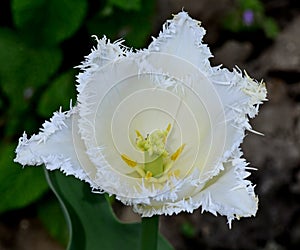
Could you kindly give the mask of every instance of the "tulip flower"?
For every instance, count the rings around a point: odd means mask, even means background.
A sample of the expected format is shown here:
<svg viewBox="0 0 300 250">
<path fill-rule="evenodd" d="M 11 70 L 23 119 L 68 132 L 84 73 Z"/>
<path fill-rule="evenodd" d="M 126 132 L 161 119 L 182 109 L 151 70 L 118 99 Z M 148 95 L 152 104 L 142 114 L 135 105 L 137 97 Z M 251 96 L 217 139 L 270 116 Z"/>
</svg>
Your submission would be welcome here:
<svg viewBox="0 0 300 250">
<path fill-rule="evenodd" d="M 231 71 L 220 66 L 212 67 L 209 61 L 212 55 L 207 45 L 202 42 L 205 31 L 198 21 L 193 19 L 185 12 L 180 12 L 165 23 L 158 37 L 154 38 L 147 49 L 135 50 L 126 47 L 121 40 L 112 43 L 105 36 L 101 39 L 96 38 L 97 45 L 79 67 L 80 71 L 77 77 L 77 104 L 68 111 L 56 111 L 50 121 L 46 121 L 38 134 L 32 136 L 28 139 L 26 133 L 20 138 L 16 153 L 15 161 L 23 165 L 45 165 L 48 170 L 59 169 L 67 175 L 72 175 L 90 184 L 92 191 L 113 195 L 124 204 L 132 206 L 134 211 L 146 217 L 177 214 L 183 211 L 192 212 L 200 207 L 204 211 L 226 216 L 229 224 L 236 218 L 252 216 L 256 214 L 258 201 L 253 185 L 246 179 L 250 174 L 248 164 L 243 158 L 240 146 L 247 131 L 253 131 L 249 123 L 249 118 L 253 118 L 258 112 L 259 107 L 266 98 L 266 89 L 264 83 L 255 81 L 237 67 Z"/>
</svg>

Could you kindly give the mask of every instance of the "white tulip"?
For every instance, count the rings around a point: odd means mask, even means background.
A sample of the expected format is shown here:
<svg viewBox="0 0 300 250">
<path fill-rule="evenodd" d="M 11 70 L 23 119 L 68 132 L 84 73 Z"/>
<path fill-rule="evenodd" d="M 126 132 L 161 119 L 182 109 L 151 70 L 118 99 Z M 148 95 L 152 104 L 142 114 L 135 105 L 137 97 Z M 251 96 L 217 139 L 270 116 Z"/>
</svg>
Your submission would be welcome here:
<svg viewBox="0 0 300 250">
<path fill-rule="evenodd" d="M 57 111 L 50 120 L 45 122 L 40 132 L 28 139 L 25 133 L 20 139 L 16 152 L 16 161 L 23 165 L 45 165 L 48 170 L 59 169 L 67 175 L 72 175 L 89 183 L 94 192 L 106 192 L 127 205 L 133 206 L 134 211 L 146 217 L 163 214 L 170 215 L 184 211 L 191 212 L 201 206 L 203 211 L 227 216 L 229 224 L 236 218 L 256 215 L 258 201 L 251 182 L 245 179 L 250 175 L 240 148 L 246 130 L 253 131 L 247 120 L 257 114 L 259 106 L 266 98 L 265 84 L 257 82 L 238 69 L 230 71 L 221 67 L 211 67 L 209 59 L 212 56 L 208 47 L 202 41 L 205 30 L 185 12 L 180 12 L 165 24 L 157 39 L 154 38 L 148 49 L 136 51 L 127 48 L 119 41 L 112 43 L 104 37 L 99 42 L 79 68 L 83 71 L 78 76 L 78 104 L 67 112 Z"/>
</svg>

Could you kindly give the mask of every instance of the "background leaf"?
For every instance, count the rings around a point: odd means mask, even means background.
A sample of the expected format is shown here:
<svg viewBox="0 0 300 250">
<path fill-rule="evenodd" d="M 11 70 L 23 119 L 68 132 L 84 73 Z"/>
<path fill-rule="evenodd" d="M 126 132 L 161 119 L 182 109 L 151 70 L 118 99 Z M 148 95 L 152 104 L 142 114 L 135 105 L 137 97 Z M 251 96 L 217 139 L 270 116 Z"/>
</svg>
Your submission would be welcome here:
<svg viewBox="0 0 300 250">
<path fill-rule="evenodd" d="M 56 44 L 70 37 L 80 26 L 86 14 L 87 8 L 87 0 L 12 0 L 12 5 L 13 19 L 16 26 L 28 40 L 37 44 Z"/>
<path fill-rule="evenodd" d="M 0 191 L 1 195 L 0 206 L 0 213 L 13 209 L 17 209 L 28 205 L 42 196 L 49 188 L 44 176 L 43 169 L 34 167 L 28 167 L 24 169 L 18 164 L 12 163 L 14 156 L 15 144 L 1 144 L 0 157 Z"/>
<path fill-rule="evenodd" d="M 118 39 L 123 38 L 126 40 L 126 44 L 135 48 L 139 48 L 143 47 L 149 38 L 149 34 L 151 33 L 153 25 L 152 23 L 155 4 L 155 2 L 146 0 L 140 0 L 142 8 L 138 12 L 126 9 L 123 9 L 107 7 L 103 10 L 101 9 L 92 17 L 88 20 L 87 25 L 90 34 L 92 35 L 97 34 L 97 36 L 101 37 L 105 35 L 111 39 L 112 41 Z M 119 21 L 115 21 L 117 16 Z"/>
<path fill-rule="evenodd" d="M 3 89 L 7 95 L 16 94 L 20 93 L 20 97 L 26 98 L 30 95 L 24 91 L 29 88 L 36 88 L 46 83 L 49 78 L 59 67 L 62 60 L 62 56 L 61 51 L 57 48 L 52 47 L 40 48 L 33 47 L 25 43 L 18 35 L 18 34 L 8 29 L 0 29 L 0 52 L 1 56 L 0 65 L 0 81 Z"/>
<path fill-rule="evenodd" d="M 30 105 L 35 105 L 34 97 L 49 80 L 58 69 L 62 60 L 62 54 L 60 49 L 55 47 L 39 48 L 34 47 L 25 43 L 17 33 L 9 29 L 0 29 L 0 53 L 1 57 L 0 64 L 0 85 L 4 95 L 8 98 L 8 106 L 5 111 L 5 115 L 4 115 L 6 122 L 5 135 L 10 136 L 17 132 L 22 133 L 25 126 L 20 132 L 19 128 L 20 124 L 20 117 L 16 114 L 23 114 L 28 117 L 30 116 L 24 112 L 29 110 Z M 23 119 L 21 123 L 28 123 L 28 119 Z M 30 114 L 34 111 L 34 107 L 30 110 Z M 32 128 L 36 126 L 28 126 Z"/>
<path fill-rule="evenodd" d="M 140 223 L 130 224 L 123 224 L 116 219 L 110 206 L 104 195 L 96 194 L 92 193 L 89 185 L 71 176 L 66 177 L 60 171 L 48 172 L 46 171 L 47 180 L 60 201 L 66 217 L 70 232 L 70 240 L 68 249 L 73 250 L 88 250 L 107 249 L 107 250 L 120 248 L 131 250 L 138 249 L 139 245 L 140 229 Z M 158 249 L 163 250 L 170 250 L 173 248 L 161 237 L 159 236 Z"/>
<path fill-rule="evenodd" d="M 70 99 L 72 99 L 74 105 L 76 101 L 76 91 L 74 86 L 75 78 L 75 70 L 70 70 L 70 71 L 63 73 L 58 77 L 54 79 L 51 85 L 47 86 L 48 88 L 41 94 L 40 101 L 38 105 L 38 112 L 41 116 L 48 117 L 52 113 L 62 107 L 64 111 L 70 109 Z"/>
</svg>

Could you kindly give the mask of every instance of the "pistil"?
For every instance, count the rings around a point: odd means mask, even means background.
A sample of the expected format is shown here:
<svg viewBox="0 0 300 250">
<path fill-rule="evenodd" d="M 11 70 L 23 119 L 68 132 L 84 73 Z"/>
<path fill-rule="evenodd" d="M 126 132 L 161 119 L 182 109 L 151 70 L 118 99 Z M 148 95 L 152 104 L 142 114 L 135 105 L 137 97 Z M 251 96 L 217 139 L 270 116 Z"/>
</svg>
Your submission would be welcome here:
<svg viewBox="0 0 300 250">
<path fill-rule="evenodd" d="M 185 145 L 186 144 L 182 144 L 174 153 L 170 155 L 166 148 L 167 138 L 171 129 L 171 124 L 169 124 L 165 130 L 156 130 L 144 137 L 142 135 L 138 130 L 135 131 L 137 136 L 136 141 L 136 147 L 144 153 L 144 163 L 139 163 L 133 160 L 128 156 L 124 154 L 121 155 L 122 160 L 130 167 L 134 169 L 140 176 L 150 182 L 162 182 L 166 181 L 169 177 L 173 176 L 178 177 L 180 173 L 178 169 L 174 171 L 170 171 L 172 168 L 174 163 L 179 157 L 184 149 Z"/>
</svg>

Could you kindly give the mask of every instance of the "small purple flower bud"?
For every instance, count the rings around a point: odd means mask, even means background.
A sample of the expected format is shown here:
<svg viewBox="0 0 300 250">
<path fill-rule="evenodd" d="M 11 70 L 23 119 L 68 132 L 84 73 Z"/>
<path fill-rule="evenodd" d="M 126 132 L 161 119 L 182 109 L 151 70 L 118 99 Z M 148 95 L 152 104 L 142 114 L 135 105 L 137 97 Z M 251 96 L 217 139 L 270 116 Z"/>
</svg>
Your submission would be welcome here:
<svg viewBox="0 0 300 250">
<path fill-rule="evenodd" d="M 254 19 L 254 15 L 253 11 L 248 9 L 249 10 L 245 10 L 243 13 L 243 21 L 245 25 L 249 26 L 253 23 Z"/>
</svg>

